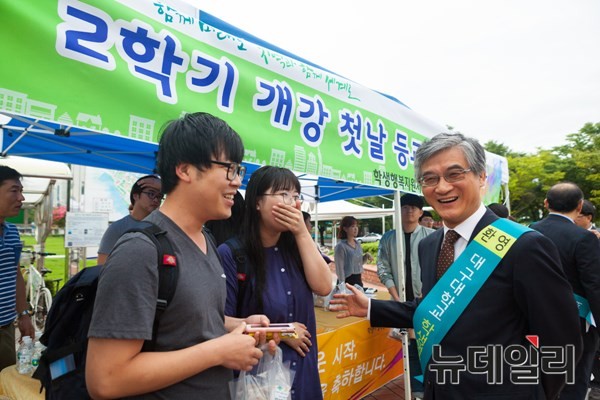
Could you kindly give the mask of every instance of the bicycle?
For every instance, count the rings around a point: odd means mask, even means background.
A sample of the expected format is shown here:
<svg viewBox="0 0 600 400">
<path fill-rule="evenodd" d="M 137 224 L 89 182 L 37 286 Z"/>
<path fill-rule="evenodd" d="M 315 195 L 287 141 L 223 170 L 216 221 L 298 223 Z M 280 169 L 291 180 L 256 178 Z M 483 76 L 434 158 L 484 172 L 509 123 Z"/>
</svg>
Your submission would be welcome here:
<svg viewBox="0 0 600 400">
<path fill-rule="evenodd" d="M 51 292 L 45 283 L 44 276 L 52 271 L 43 267 L 39 270 L 36 266 L 36 256 L 43 257 L 51 255 L 55 255 L 55 253 L 38 252 L 31 250 L 22 250 L 22 260 L 30 263 L 25 272 L 28 276 L 26 288 L 26 297 L 30 307 L 30 312 L 32 316 L 32 320 L 35 330 L 43 332 L 48 312 L 52 304 L 52 296 Z M 20 267 L 25 268 L 25 266 Z"/>
</svg>

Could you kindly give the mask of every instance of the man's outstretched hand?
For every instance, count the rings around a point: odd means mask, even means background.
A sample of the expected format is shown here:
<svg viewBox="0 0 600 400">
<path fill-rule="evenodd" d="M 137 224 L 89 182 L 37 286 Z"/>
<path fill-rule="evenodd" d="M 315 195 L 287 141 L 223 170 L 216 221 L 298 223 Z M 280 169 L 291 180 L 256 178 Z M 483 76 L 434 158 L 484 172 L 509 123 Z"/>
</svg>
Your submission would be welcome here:
<svg viewBox="0 0 600 400">
<path fill-rule="evenodd" d="M 350 316 L 361 317 L 366 317 L 368 309 L 369 301 L 368 297 L 363 293 L 352 285 L 346 284 L 346 288 L 353 293 L 340 293 L 334 294 L 333 298 L 330 302 L 330 310 L 338 312 L 336 316 L 338 318 L 345 318 Z"/>
</svg>

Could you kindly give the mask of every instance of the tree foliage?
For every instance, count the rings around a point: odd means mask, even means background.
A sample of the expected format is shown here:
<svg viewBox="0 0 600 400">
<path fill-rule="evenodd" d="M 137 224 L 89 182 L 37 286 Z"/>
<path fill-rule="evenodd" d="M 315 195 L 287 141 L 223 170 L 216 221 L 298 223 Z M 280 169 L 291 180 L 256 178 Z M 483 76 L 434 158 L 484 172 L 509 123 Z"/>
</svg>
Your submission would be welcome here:
<svg viewBox="0 0 600 400">
<path fill-rule="evenodd" d="M 581 128 L 579 132 L 567 135 L 567 144 L 554 148 L 560 159 L 560 167 L 565 173 L 564 179 L 575 183 L 581 188 L 584 193 L 585 197 L 598 207 L 600 204 L 600 123 L 587 123 Z"/>
<path fill-rule="evenodd" d="M 511 213 L 514 217 L 523 222 L 531 222 L 539 220 L 544 215 L 544 207 L 543 205 L 546 193 L 550 187 L 564 178 L 564 173 L 555 168 L 558 157 L 550 151 L 541 151 L 536 155 L 512 156 L 508 156 L 509 175 L 509 188 L 511 209 Z"/>
<path fill-rule="evenodd" d="M 578 185 L 584 193 L 584 197 L 600 208 L 600 123 L 587 123 L 578 132 L 567 135 L 565 145 L 555 147 L 549 150 L 540 149 L 534 154 L 515 153 L 503 144 L 492 141 L 486 143 L 484 147 L 489 151 L 507 157 L 510 177 L 509 184 L 511 211 L 512 215 L 522 222 L 531 222 L 541 219 L 546 212 L 543 206 L 543 201 L 548 190 L 552 185 L 562 181 L 569 181 Z"/>
<path fill-rule="evenodd" d="M 511 153 L 510 149 L 505 145 L 503 143 L 499 143 L 495 141 L 489 141 L 484 144 L 485 151 L 486 149 L 487 151 L 501 156 L 506 157 Z"/>
</svg>

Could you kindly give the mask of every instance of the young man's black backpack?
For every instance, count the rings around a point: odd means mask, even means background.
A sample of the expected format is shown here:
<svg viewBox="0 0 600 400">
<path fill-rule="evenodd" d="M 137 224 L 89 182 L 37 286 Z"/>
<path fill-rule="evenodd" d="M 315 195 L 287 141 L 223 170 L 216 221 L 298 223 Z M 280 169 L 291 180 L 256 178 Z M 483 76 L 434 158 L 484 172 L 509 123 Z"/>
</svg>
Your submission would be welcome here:
<svg viewBox="0 0 600 400">
<path fill-rule="evenodd" d="M 38 367 L 32 376 L 39 380 L 46 391 L 46 399 L 89 399 L 85 379 L 85 365 L 88 340 L 87 336 L 93 309 L 101 265 L 84 269 L 70 279 L 55 297 L 47 317 L 45 331 L 39 341 L 47 347 L 43 353 Z M 157 249 L 157 262 L 159 274 L 159 287 L 152 339 L 144 344 L 144 350 L 152 350 L 155 346 L 160 317 L 173 297 L 176 288 L 179 271 L 177 267 L 173 249 L 166 232 L 154 224 L 145 221 L 138 227 L 127 232 L 141 232 L 151 239 Z"/>
</svg>

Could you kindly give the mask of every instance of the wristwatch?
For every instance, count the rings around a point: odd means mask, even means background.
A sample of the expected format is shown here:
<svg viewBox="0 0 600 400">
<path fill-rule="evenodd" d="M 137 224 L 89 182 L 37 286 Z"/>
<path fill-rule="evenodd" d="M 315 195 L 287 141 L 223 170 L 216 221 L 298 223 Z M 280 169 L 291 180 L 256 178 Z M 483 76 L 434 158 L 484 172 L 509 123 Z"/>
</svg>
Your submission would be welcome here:
<svg viewBox="0 0 600 400">
<path fill-rule="evenodd" d="M 29 315 L 29 311 L 30 310 L 26 309 L 24 310 L 19 313 L 18 314 L 18 318 L 21 318 L 23 316 L 27 316 L 25 315 L 29 316 L 30 314 Z"/>
</svg>

